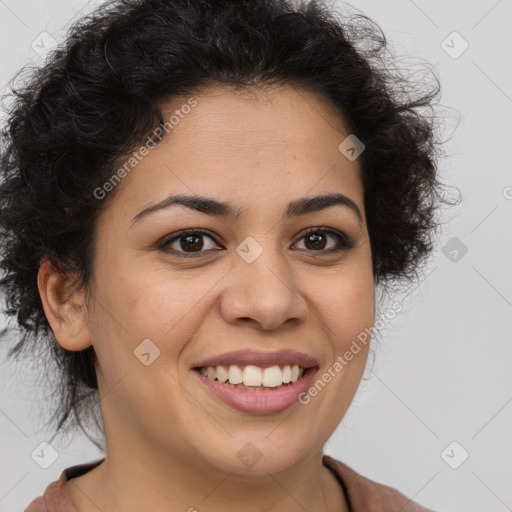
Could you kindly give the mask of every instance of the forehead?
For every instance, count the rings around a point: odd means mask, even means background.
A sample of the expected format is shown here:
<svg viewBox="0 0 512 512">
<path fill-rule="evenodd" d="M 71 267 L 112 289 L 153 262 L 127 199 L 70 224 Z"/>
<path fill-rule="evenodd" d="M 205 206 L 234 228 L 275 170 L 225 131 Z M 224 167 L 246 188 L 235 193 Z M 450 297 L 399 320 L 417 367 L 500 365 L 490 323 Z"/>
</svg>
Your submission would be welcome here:
<svg viewBox="0 0 512 512">
<path fill-rule="evenodd" d="M 316 147 L 320 153 L 325 146 L 337 141 L 342 136 L 347 136 L 349 131 L 345 121 L 328 100 L 319 94 L 304 88 L 281 86 L 281 87 L 238 90 L 223 88 L 210 88 L 194 96 L 197 105 L 187 114 L 180 116 L 179 123 L 171 132 L 176 144 L 197 144 L 197 148 L 201 150 L 201 145 L 214 145 L 217 151 L 228 150 L 232 157 L 254 154 L 254 149 L 261 145 L 268 153 L 274 148 L 275 157 L 288 156 L 287 148 L 300 148 L 314 156 Z M 190 97 L 179 97 L 163 105 L 164 118 L 170 118 L 173 113 L 178 113 L 188 101 Z"/>
<path fill-rule="evenodd" d="M 190 96 L 180 96 L 162 105 L 164 120 L 171 121 L 170 128 L 156 147 L 150 150 L 123 180 L 114 203 L 122 206 L 124 214 L 135 213 L 142 207 L 160 201 L 170 194 L 205 195 L 229 200 L 250 209 L 264 203 L 268 206 L 286 203 L 298 197 L 323 193 L 341 192 L 353 198 L 361 208 L 362 191 L 359 162 L 348 160 L 337 148 L 350 133 L 344 120 L 329 101 L 316 93 L 300 88 L 280 87 L 243 91 L 211 88 Z"/>
</svg>

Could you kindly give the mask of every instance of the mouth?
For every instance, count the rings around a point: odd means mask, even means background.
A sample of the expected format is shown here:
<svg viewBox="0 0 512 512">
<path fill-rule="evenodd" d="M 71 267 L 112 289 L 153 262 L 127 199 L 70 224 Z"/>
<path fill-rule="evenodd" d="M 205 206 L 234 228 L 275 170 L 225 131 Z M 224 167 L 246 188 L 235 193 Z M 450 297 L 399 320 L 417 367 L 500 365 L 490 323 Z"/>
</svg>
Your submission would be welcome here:
<svg viewBox="0 0 512 512">
<path fill-rule="evenodd" d="M 215 367 L 194 367 L 193 372 L 198 378 L 208 397 L 242 413 L 262 415 L 282 412 L 300 403 L 300 397 L 308 390 L 319 367 L 318 366 L 306 368 L 296 365 L 273 366 L 264 368 L 251 365 L 219 365 Z"/>
<path fill-rule="evenodd" d="M 312 368 L 307 368 L 297 365 L 275 365 L 268 367 L 261 367 L 254 365 L 233 365 L 201 366 L 193 369 L 208 379 L 247 391 L 273 391 L 282 389 L 291 385 L 299 381 L 307 372 L 312 370 Z"/>
</svg>

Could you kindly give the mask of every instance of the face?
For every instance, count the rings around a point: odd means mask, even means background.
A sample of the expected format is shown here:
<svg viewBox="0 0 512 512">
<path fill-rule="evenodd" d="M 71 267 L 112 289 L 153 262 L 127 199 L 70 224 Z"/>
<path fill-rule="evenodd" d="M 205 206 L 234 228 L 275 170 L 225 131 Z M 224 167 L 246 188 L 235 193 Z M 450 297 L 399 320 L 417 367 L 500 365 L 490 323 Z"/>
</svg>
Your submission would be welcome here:
<svg viewBox="0 0 512 512">
<path fill-rule="evenodd" d="M 293 88 L 261 89 L 248 94 L 216 88 L 195 95 L 196 105 L 179 118 L 179 124 L 124 177 L 111 203 L 99 219 L 91 295 L 87 310 L 87 333 L 97 355 L 101 403 L 109 451 L 130 449 L 240 474 L 247 470 L 239 455 L 256 450 L 262 457 L 251 473 L 282 470 L 320 450 L 341 421 L 360 383 L 367 356 L 367 345 L 337 372 L 333 368 L 361 332 L 373 325 L 375 309 L 370 244 L 366 227 L 360 164 L 345 157 L 337 147 L 350 133 L 332 107 L 315 93 Z M 331 378 L 308 400 L 267 399 L 255 396 L 277 391 L 245 391 L 242 397 L 227 391 L 228 402 L 220 398 L 196 369 L 203 361 L 241 349 L 269 354 L 284 350 L 301 352 L 317 363 L 301 379 L 309 378 L 306 391 L 331 370 Z M 173 195 L 204 197 L 232 205 L 233 215 L 218 215 L 176 203 L 136 215 Z M 335 194 L 347 197 L 354 205 L 334 204 L 324 208 L 288 212 L 289 204 L 308 198 Z M 188 101 L 188 96 L 166 105 L 165 120 Z M 231 386 L 217 382 L 215 389 Z"/>
</svg>

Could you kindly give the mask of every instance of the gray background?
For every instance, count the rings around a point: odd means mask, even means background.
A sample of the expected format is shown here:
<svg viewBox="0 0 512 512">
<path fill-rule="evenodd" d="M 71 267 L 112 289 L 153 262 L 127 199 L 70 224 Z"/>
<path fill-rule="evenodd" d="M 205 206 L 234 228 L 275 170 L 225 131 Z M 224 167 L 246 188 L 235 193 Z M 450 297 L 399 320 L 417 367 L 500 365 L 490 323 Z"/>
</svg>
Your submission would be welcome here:
<svg viewBox="0 0 512 512">
<path fill-rule="evenodd" d="M 435 66 L 443 89 L 441 101 L 461 123 L 451 120 L 446 127 L 448 157 L 441 163 L 442 181 L 457 186 L 464 198 L 460 206 L 449 211 L 450 217 L 421 284 L 403 300 L 403 311 L 386 327 L 374 367 L 359 389 L 350 410 L 326 446 L 325 452 L 345 462 L 362 474 L 396 488 L 423 505 L 441 511 L 512 511 L 512 345 L 510 341 L 512 310 L 512 174 L 511 170 L 512 122 L 512 1 L 368 0 L 351 3 L 381 25 L 396 54 L 425 61 Z M 101 458 L 102 454 L 83 435 L 53 443 L 59 458 L 47 469 L 40 468 L 30 456 L 39 443 L 49 440 L 52 433 L 41 430 L 39 409 L 52 392 L 41 387 L 40 369 L 11 363 L 0 365 L 0 512 L 22 510 L 69 466 Z M 43 30 L 60 42 L 72 19 L 88 12 L 96 2 L 70 1 L 0 0 L 0 86 L 4 86 L 17 70 L 26 63 L 42 64 L 42 57 L 36 52 L 50 41 Z M 449 243 L 446 253 L 456 248 L 459 260 L 454 263 L 441 249 Z M 452 32 L 457 31 L 470 47 L 456 59 L 464 41 Z M 464 450 L 470 455 L 456 470 L 449 466 L 459 464 Z M 461 257 L 460 248 L 465 246 L 468 252 Z M 455 440 L 457 445 L 444 451 Z"/>
</svg>

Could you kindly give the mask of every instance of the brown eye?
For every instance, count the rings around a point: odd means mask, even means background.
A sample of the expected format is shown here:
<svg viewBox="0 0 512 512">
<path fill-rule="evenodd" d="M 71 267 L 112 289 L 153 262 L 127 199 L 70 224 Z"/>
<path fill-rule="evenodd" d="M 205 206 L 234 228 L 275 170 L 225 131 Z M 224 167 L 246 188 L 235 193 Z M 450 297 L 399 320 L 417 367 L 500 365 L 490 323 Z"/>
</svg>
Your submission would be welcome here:
<svg viewBox="0 0 512 512">
<path fill-rule="evenodd" d="M 308 252 L 318 252 L 329 253 L 349 249 L 354 247 L 354 243 L 350 238 L 343 234 L 332 230 L 317 228 L 310 228 L 306 234 L 300 239 L 305 241 L 304 245 Z M 333 239 L 337 242 L 329 245 L 329 238 Z"/>
<path fill-rule="evenodd" d="M 186 256 L 192 253 L 197 253 L 199 254 L 207 252 L 211 250 L 211 248 L 203 249 L 205 245 L 204 239 L 208 238 L 213 241 L 215 246 L 218 245 L 212 237 L 205 232 L 198 230 L 192 231 L 184 231 L 168 240 L 161 245 L 161 249 L 167 252 L 171 252 Z"/>
<path fill-rule="evenodd" d="M 185 235 L 180 237 L 179 240 L 181 249 L 186 250 L 190 249 L 193 253 L 201 250 L 204 245 L 203 235 L 199 234 L 195 234 L 193 235 Z"/>
<path fill-rule="evenodd" d="M 310 234 L 305 237 L 305 244 L 308 249 L 318 249 L 322 250 L 325 249 L 326 243 L 326 237 L 325 233 L 320 233 L 318 232 Z"/>
<path fill-rule="evenodd" d="M 179 257 L 199 257 L 218 249 L 219 245 L 212 236 L 205 231 L 196 229 L 180 232 L 160 245 L 160 249 L 166 253 L 173 254 Z M 318 253 L 319 256 L 326 254 L 347 250 L 353 248 L 355 244 L 353 240 L 344 234 L 330 229 L 318 228 L 310 228 L 300 241 L 304 240 L 305 246 L 304 250 L 310 253 Z M 211 245 L 213 241 L 213 246 L 208 247 L 208 243 L 205 244 L 205 239 L 209 239 Z"/>
</svg>

